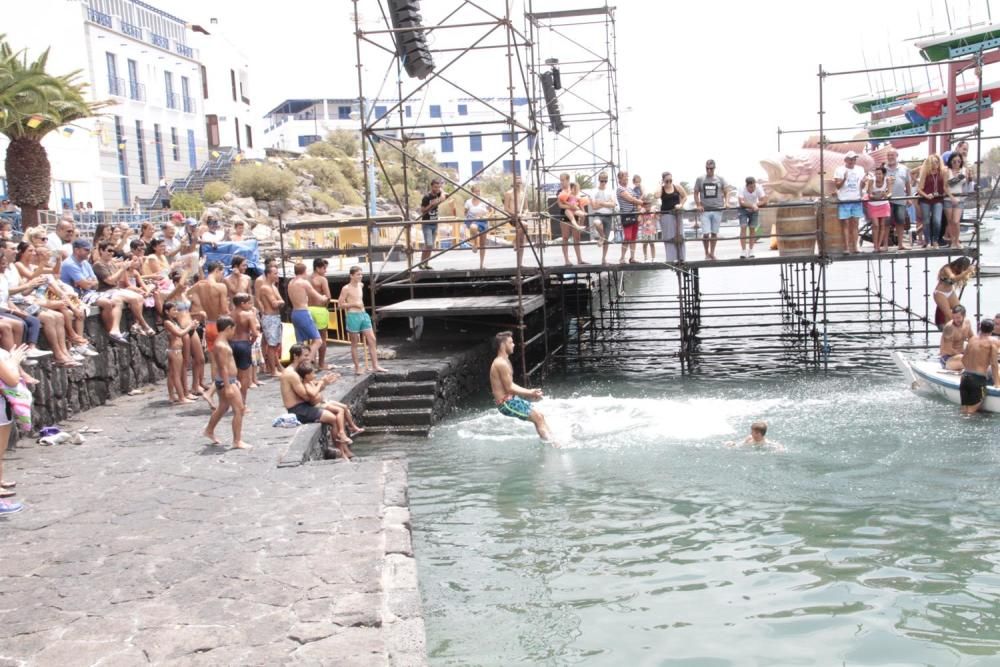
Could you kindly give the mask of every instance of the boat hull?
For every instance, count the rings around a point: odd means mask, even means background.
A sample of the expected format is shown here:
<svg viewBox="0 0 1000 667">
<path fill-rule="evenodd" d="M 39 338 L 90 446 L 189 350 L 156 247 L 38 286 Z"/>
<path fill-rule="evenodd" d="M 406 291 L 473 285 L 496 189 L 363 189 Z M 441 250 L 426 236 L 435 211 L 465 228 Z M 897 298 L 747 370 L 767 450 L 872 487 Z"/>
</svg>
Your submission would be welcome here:
<svg viewBox="0 0 1000 667">
<path fill-rule="evenodd" d="M 960 405 L 959 385 L 960 381 L 960 373 L 941 369 L 940 364 L 934 361 L 921 361 L 909 359 L 898 352 L 893 352 L 893 360 L 910 383 L 912 389 L 934 394 L 944 398 L 955 405 Z M 982 411 L 1000 413 L 1000 389 L 990 386 L 987 390 L 987 396 L 981 408 Z"/>
</svg>

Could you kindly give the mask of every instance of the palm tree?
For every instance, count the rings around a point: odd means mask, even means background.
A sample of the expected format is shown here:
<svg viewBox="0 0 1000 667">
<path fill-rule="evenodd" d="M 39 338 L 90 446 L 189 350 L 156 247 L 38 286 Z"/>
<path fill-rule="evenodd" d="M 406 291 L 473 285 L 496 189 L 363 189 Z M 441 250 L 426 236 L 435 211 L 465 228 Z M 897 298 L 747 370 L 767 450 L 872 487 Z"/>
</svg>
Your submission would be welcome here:
<svg viewBox="0 0 1000 667">
<path fill-rule="evenodd" d="M 29 63 L 26 52 L 15 52 L 0 34 L 0 132 L 9 138 L 5 167 L 11 201 L 21 208 L 23 224 L 27 227 L 37 224 L 37 212 L 46 208 L 50 198 L 51 182 L 51 167 L 45 150 L 41 145 L 41 140 L 54 129 L 78 120 L 96 116 L 100 110 L 112 103 L 106 101 L 90 102 L 83 97 L 86 85 L 78 80 L 80 70 L 61 76 L 50 75 L 45 71 L 49 50 L 45 50 L 34 62 Z"/>
<path fill-rule="evenodd" d="M 581 191 L 592 189 L 594 185 L 592 177 L 588 174 L 580 173 L 575 173 L 575 181 L 578 185 Z"/>
</svg>

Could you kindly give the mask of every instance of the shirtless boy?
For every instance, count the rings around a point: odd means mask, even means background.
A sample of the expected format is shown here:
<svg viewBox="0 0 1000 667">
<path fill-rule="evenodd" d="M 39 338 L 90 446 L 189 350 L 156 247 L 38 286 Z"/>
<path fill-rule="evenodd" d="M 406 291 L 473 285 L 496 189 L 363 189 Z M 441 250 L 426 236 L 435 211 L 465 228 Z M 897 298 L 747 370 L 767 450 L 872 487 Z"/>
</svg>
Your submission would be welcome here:
<svg viewBox="0 0 1000 667">
<path fill-rule="evenodd" d="M 777 442 L 766 439 L 768 425 L 764 420 L 759 420 L 751 423 L 751 433 L 741 443 L 729 442 L 725 444 L 729 447 L 749 447 L 757 449 L 763 449 L 782 452 L 786 450 L 784 446 Z"/>
<path fill-rule="evenodd" d="M 323 300 L 323 295 L 317 292 L 307 277 L 305 264 L 297 263 L 294 268 L 295 277 L 288 283 L 287 292 L 292 305 L 291 320 L 295 330 L 296 341 L 301 344 L 307 344 L 312 350 L 311 358 L 316 358 L 322 341 L 309 309 L 310 302 L 317 302 Z"/>
<path fill-rule="evenodd" d="M 207 264 L 205 268 L 206 279 L 197 281 L 190 289 L 189 294 L 192 302 L 198 304 L 205 326 L 204 335 L 213 379 L 219 376 L 214 365 L 214 357 L 211 353 L 218 333 L 217 320 L 229 312 L 229 301 L 227 288 L 223 281 L 223 265 L 217 261 L 212 261 Z M 215 392 L 215 384 L 209 384 L 209 389 L 201 395 L 212 408 L 216 408 L 211 397 Z"/>
<path fill-rule="evenodd" d="M 326 274 L 327 272 L 328 260 L 321 258 L 315 258 L 313 264 L 313 271 L 309 278 L 309 284 L 323 297 L 318 299 L 309 296 L 309 311 L 321 337 L 321 342 L 317 359 L 319 370 L 329 370 L 326 361 L 329 321 L 329 312 L 328 307 L 332 300 L 332 296 Z"/>
<path fill-rule="evenodd" d="M 363 271 L 361 267 L 356 265 L 350 268 L 349 273 L 350 280 L 348 284 L 344 285 L 339 295 L 338 306 L 346 312 L 345 325 L 350 337 L 352 358 L 356 375 L 361 374 L 361 369 L 358 351 L 358 346 L 363 336 L 367 345 L 374 371 L 379 372 L 387 372 L 378 363 L 376 339 L 373 329 L 371 319 L 364 308 L 362 287 Z"/>
<path fill-rule="evenodd" d="M 238 255 L 234 255 L 231 261 L 231 272 L 229 276 L 224 278 L 223 282 L 227 289 L 227 295 L 231 302 L 237 294 L 244 293 L 250 294 L 251 279 L 249 275 L 246 275 L 246 258 Z"/>
<path fill-rule="evenodd" d="M 321 391 L 338 378 L 335 374 L 328 374 L 319 380 L 315 380 L 315 368 L 310 362 L 306 361 L 300 364 L 291 364 L 281 373 L 280 388 L 284 407 L 303 424 L 314 423 L 327 424 L 333 431 L 335 440 L 342 456 L 348 459 L 353 456 L 348 446 L 352 443 L 345 432 L 343 415 L 328 409 L 324 406 L 314 404 L 321 400 Z"/>
<path fill-rule="evenodd" d="M 544 397 L 541 388 L 529 389 L 521 387 L 513 382 L 513 369 L 508 357 L 515 349 L 512 332 L 504 331 L 497 334 L 494 340 L 497 355 L 490 368 L 490 382 L 492 394 L 498 409 L 502 415 L 532 422 L 542 442 L 552 442 L 551 433 L 543 415 L 540 411 L 532 407 L 529 401 L 538 401 Z"/>
<path fill-rule="evenodd" d="M 348 405 L 332 399 L 313 400 L 314 405 L 330 411 L 337 415 L 342 415 L 345 429 L 352 438 L 366 430 L 358 426 L 354 420 Z M 307 349 L 297 343 L 290 347 L 289 354 L 289 365 L 286 370 L 295 370 L 298 366 L 311 361 L 306 354 Z M 341 376 L 335 373 L 330 376 L 335 380 Z"/>
<path fill-rule="evenodd" d="M 503 205 L 505 212 L 511 216 L 515 230 L 515 243 L 518 265 L 521 265 L 523 256 L 525 237 L 523 222 L 519 219 L 526 210 L 526 192 L 520 175 L 514 175 L 511 189 L 507 190 L 503 197 Z"/>
<path fill-rule="evenodd" d="M 992 339 L 994 328 L 993 320 L 985 319 L 980 323 L 979 334 L 968 341 L 963 358 L 964 370 L 962 374 L 959 388 L 961 403 L 961 415 L 970 416 L 980 409 L 987 393 L 988 380 L 987 376 L 988 368 L 992 373 L 995 388 L 1000 389 L 1000 370 L 998 364 L 996 344 Z"/>
<path fill-rule="evenodd" d="M 967 341 L 975 336 L 971 326 L 971 322 L 965 319 L 966 309 L 961 305 L 952 307 L 952 318 L 943 328 L 939 351 L 939 359 L 943 369 L 959 371 L 963 369 L 963 353 Z"/>
<path fill-rule="evenodd" d="M 237 376 L 239 380 L 242 399 L 245 407 L 247 399 L 247 394 L 252 382 L 252 344 L 260 335 L 258 319 L 254 310 L 250 295 L 245 293 L 237 293 L 233 299 L 234 309 L 232 316 L 235 323 L 235 331 L 230 341 L 237 370 Z M 249 407 L 244 409 L 249 412 Z"/>
<path fill-rule="evenodd" d="M 215 428 L 221 419 L 230 408 L 233 412 L 232 423 L 233 449 L 252 449 L 250 445 L 242 441 L 242 424 L 244 413 L 244 406 L 237 378 L 237 370 L 230 341 L 235 331 L 235 322 L 228 316 L 220 316 L 216 322 L 218 332 L 211 351 L 214 384 L 218 395 L 218 404 L 214 410 L 203 434 L 214 444 L 221 444 L 221 440 L 215 435 Z"/>
<path fill-rule="evenodd" d="M 265 372 L 278 377 L 281 371 L 280 362 L 283 332 L 280 312 L 284 304 L 277 287 L 279 278 L 277 265 L 268 265 L 262 277 L 263 281 L 258 288 L 256 296 L 260 313 L 261 327 L 263 334 L 263 348 Z"/>
</svg>

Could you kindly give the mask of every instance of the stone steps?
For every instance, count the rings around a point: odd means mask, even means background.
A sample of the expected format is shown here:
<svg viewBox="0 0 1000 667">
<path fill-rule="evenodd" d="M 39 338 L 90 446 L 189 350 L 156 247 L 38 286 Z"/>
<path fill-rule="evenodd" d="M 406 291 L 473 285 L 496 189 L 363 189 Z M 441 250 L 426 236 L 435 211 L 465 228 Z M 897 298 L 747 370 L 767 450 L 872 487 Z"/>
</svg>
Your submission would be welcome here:
<svg viewBox="0 0 1000 667">
<path fill-rule="evenodd" d="M 366 409 L 364 413 L 364 420 L 365 426 L 406 426 L 430 427 L 433 417 L 433 408 L 421 408 L 397 409 L 370 410 Z"/>
<path fill-rule="evenodd" d="M 386 380 L 380 375 L 377 381 L 373 382 L 367 390 L 370 397 L 426 395 L 435 396 L 437 384 L 435 380 L 421 381 L 412 381 Z"/>
<path fill-rule="evenodd" d="M 358 438 L 363 438 L 366 436 L 381 436 L 420 437 L 428 437 L 430 430 L 430 426 L 408 426 L 386 425 L 378 426 L 365 426 L 365 432 L 357 437 L 354 441 L 358 442 Z"/>
<path fill-rule="evenodd" d="M 420 408 L 432 408 L 434 404 L 434 394 L 422 394 L 420 395 L 409 395 L 387 396 L 369 397 L 366 402 L 365 407 L 367 411 Z"/>
</svg>

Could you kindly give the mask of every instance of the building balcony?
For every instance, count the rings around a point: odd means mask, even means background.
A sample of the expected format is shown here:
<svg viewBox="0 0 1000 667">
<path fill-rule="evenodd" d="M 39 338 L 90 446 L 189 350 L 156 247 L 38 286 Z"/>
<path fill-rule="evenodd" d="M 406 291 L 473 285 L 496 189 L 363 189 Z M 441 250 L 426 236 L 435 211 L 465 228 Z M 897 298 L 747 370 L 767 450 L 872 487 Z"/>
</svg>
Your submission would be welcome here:
<svg viewBox="0 0 1000 667">
<path fill-rule="evenodd" d="M 195 102 L 192 97 L 185 96 L 183 99 L 183 111 L 186 113 L 195 113 Z"/>
<path fill-rule="evenodd" d="M 136 101 L 144 101 L 146 98 L 145 85 L 131 80 L 129 83 L 129 98 Z"/>
<path fill-rule="evenodd" d="M 150 32 L 150 39 L 153 45 L 164 49 L 169 50 L 170 46 L 170 41 L 167 37 L 156 34 L 157 33 Z"/>
<path fill-rule="evenodd" d="M 108 90 L 110 95 L 114 96 L 125 97 L 125 83 L 122 78 L 108 77 Z"/>
<path fill-rule="evenodd" d="M 91 8 L 87 8 L 87 20 L 93 23 L 100 25 L 109 29 L 113 29 L 113 25 L 112 16 Z"/>
<path fill-rule="evenodd" d="M 177 53 L 188 58 L 194 58 L 194 49 L 184 44 L 175 42 L 175 49 Z"/>
<path fill-rule="evenodd" d="M 121 32 L 137 40 L 143 40 L 143 32 L 141 27 L 127 22 L 121 19 L 120 21 Z"/>
<path fill-rule="evenodd" d="M 167 93 L 165 97 L 166 105 L 167 109 L 179 109 L 179 96 L 175 93 Z"/>
</svg>

